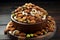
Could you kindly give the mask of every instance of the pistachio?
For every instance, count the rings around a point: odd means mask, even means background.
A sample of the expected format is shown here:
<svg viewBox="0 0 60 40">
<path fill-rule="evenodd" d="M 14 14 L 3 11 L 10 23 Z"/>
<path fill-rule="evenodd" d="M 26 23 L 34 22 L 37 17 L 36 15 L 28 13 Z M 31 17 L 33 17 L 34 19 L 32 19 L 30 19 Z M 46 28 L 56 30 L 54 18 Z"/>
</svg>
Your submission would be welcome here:
<svg viewBox="0 0 60 40">
<path fill-rule="evenodd" d="M 29 38 L 30 36 L 30 34 L 27 34 L 26 37 Z"/>
<path fill-rule="evenodd" d="M 12 14 L 12 16 L 15 16 L 15 14 Z"/>
<path fill-rule="evenodd" d="M 35 35 L 31 34 L 29 35 L 32 37 Z"/>
</svg>

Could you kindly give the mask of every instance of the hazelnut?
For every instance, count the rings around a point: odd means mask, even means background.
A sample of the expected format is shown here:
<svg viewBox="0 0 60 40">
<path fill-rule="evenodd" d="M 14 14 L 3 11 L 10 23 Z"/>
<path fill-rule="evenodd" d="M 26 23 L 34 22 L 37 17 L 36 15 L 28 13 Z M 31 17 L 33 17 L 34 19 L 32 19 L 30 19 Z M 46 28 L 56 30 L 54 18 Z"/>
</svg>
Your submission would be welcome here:
<svg viewBox="0 0 60 40">
<path fill-rule="evenodd" d="M 31 21 L 29 22 L 33 24 L 37 22 L 35 20 L 31 20 Z"/>
<path fill-rule="evenodd" d="M 35 20 L 35 17 L 31 17 L 30 20 Z"/>
<path fill-rule="evenodd" d="M 37 31 L 36 34 L 41 35 L 41 32 L 39 31 Z"/>
<path fill-rule="evenodd" d="M 48 28 L 48 31 L 53 32 L 55 30 L 52 28 Z"/>
<path fill-rule="evenodd" d="M 16 29 L 13 27 L 9 30 L 14 31 Z"/>
<path fill-rule="evenodd" d="M 35 14 L 36 17 L 40 18 L 40 15 L 39 14 Z"/>
<path fill-rule="evenodd" d="M 19 36 L 25 37 L 27 35 L 24 33 L 20 33 Z"/>
<path fill-rule="evenodd" d="M 23 14 L 19 14 L 16 16 L 21 17 L 23 16 Z"/>
<path fill-rule="evenodd" d="M 48 16 L 47 19 L 51 21 L 51 20 L 55 20 L 50 16 Z"/>
<path fill-rule="evenodd" d="M 42 32 L 45 32 L 44 28 L 43 30 L 42 28 Z"/>
<path fill-rule="evenodd" d="M 24 12 L 29 13 L 30 11 L 31 10 L 26 10 L 28 9 L 24 10 Z"/>
</svg>

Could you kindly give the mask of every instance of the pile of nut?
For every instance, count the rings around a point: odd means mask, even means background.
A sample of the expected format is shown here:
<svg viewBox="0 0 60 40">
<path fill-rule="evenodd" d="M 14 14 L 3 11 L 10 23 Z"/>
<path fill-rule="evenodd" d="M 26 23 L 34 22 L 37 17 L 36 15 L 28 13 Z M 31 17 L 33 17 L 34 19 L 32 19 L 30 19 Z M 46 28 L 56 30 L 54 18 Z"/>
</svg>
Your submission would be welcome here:
<svg viewBox="0 0 60 40">
<path fill-rule="evenodd" d="M 12 12 L 12 15 L 15 20 L 17 20 L 18 22 L 22 22 L 22 23 L 29 23 L 29 24 L 34 24 L 39 22 L 42 22 L 42 24 L 41 25 L 43 25 L 41 26 L 43 28 L 40 31 L 37 31 L 33 33 L 29 33 L 29 34 L 19 31 L 20 30 L 15 28 L 14 23 L 12 21 L 9 22 L 6 28 L 5 31 L 4 30 L 5 34 L 7 33 L 10 33 L 11 35 L 18 36 L 18 37 L 27 37 L 27 38 L 30 38 L 30 37 L 36 37 L 41 35 L 44 35 L 47 34 L 48 32 L 53 32 L 55 27 L 54 26 L 55 25 L 55 22 L 54 19 L 51 16 L 48 16 L 48 13 L 43 8 L 37 6 L 31 3 L 26 3 L 26 4 L 20 7 L 20 6 L 15 11 Z M 43 22 L 43 21 L 45 21 Z M 44 23 L 45 22 L 45 23 Z M 47 25 L 47 26 L 46 26 Z"/>
<path fill-rule="evenodd" d="M 31 3 L 26 3 L 25 5 L 21 6 L 20 6 L 15 10 L 12 12 L 13 18 L 19 22 L 28 23 L 32 24 L 40 22 L 43 20 L 45 20 L 48 13 L 42 8 Z"/>
</svg>

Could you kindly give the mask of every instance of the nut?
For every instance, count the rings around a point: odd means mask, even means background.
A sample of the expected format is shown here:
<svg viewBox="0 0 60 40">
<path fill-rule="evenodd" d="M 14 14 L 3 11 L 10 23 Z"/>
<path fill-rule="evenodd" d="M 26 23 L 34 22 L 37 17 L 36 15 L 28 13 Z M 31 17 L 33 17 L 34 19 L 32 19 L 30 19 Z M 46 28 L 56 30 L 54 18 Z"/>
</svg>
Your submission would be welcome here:
<svg viewBox="0 0 60 40">
<path fill-rule="evenodd" d="M 35 17 L 30 17 L 30 20 L 35 20 Z"/>
<path fill-rule="evenodd" d="M 25 16 L 21 19 L 25 20 L 27 17 Z"/>
<path fill-rule="evenodd" d="M 29 13 L 30 11 L 31 10 L 26 10 L 28 9 L 24 10 L 24 12 Z"/>
<path fill-rule="evenodd" d="M 36 37 L 39 36 L 37 34 L 33 34 L 35 38 Z"/>
<path fill-rule="evenodd" d="M 14 31 L 16 29 L 13 27 L 9 30 Z"/>
<path fill-rule="evenodd" d="M 20 31 L 16 30 L 14 30 L 13 33 L 13 35 L 19 35 Z"/>
<path fill-rule="evenodd" d="M 23 14 L 18 14 L 17 16 L 19 17 L 23 17 Z"/>
<path fill-rule="evenodd" d="M 35 20 L 31 20 L 30 23 L 33 24 L 37 22 Z"/>
<path fill-rule="evenodd" d="M 26 37 L 29 38 L 30 36 L 30 34 L 27 34 Z"/>
<path fill-rule="evenodd" d="M 27 35 L 24 33 L 20 33 L 19 36 L 24 37 Z"/>
</svg>

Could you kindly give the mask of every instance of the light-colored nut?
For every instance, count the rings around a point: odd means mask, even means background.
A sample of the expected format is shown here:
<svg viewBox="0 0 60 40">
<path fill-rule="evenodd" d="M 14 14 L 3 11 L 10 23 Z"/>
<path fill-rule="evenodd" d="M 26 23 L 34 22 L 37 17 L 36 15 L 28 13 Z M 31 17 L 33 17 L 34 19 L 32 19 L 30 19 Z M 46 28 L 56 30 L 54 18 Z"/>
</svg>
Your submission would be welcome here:
<svg viewBox="0 0 60 40">
<path fill-rule="evenodd" d="M 24 20 L 22 18 L 17 20 L 20 22 L 23 22 Z"/>
<path fill-rule="evenodd" d="M 23 15 L 27 15 L 29 14 L 23 11 L 22 13 Z"/>
<path fill-rule="evenodd" d="M 27 17 L 26 16 L 21 19 L 25 20 Z"/>
<path fill-rule="evenodd" d="M 29 35 L 32 37 L 35 35 L 31 34 Z"/>
<path fill-rule="evenodd" d="M 21 31 L 15 30 L 13 31 L 13 35 L 18 35 L 20 32 Z"/>
<path fill-rule="evenodd" d="M 9 31 L 10 34 L 12 34 L 12 31 Z"/>
<path fill-rule="evenodd" d="M 29 24 L 30 22 L 30 20 L 26 20 L 28 21 Z"/>
<path fill-rule="evenodd" d="M 44 15 L 42 19 L 43 20 L 45 20 L 46 19 L 46 15 Z"/>
<path fill-rule="evenodd" d="M 25 37 L 29 38 L 30 36 L 30 34 L 26 34 L 28 35 Z"/>
</svg>

